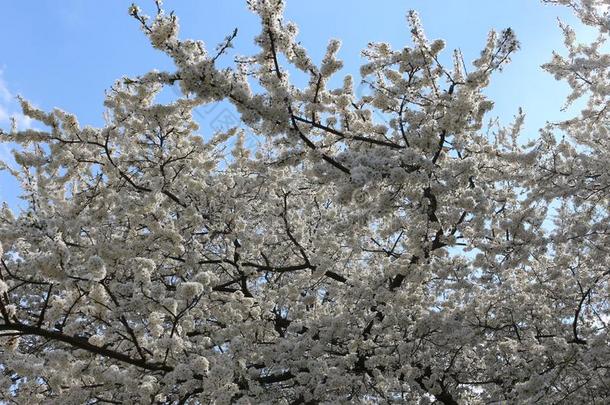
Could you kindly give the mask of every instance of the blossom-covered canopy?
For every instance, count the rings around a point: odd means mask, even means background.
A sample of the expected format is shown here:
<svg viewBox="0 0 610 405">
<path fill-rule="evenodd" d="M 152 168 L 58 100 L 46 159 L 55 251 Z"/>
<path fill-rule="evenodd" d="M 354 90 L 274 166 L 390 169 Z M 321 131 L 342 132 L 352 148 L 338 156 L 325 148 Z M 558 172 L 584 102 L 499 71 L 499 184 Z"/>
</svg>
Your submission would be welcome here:
<svg viewBox="0 0 610 405">
<path fill-rule="evenodd" d="M 483 94 L 494 74 L 505 66 L 519 46 L 513 31 L 490 32 L 479 58 L 470 64 L 455 50 L 451 67 L 441 64 L 444 41 L 427 39 L 415 12 L 408 13 L 413 44 L 395 51 L 387 43 L 372 43 L 362 53 L 367 60 L 356 80 L 347 75 L 339 88 L 329 88 L 329 81 L 342 67 L 338 40 L 331 40 L 320 66 L 314 63 L 297 40 L 297 26 L 284 20 L 282 0 L 249 0 L 248 5 L 261 19 L 257 54 L 237 59 L 233 68 L 217 67 L 237 31 L 211 52 L 199 41 L 179 39 L 178 18 L 160 9 L 152 19 L 134 5 L 129 10 L 153 45 L 175 61 L 175 70 L 119 79 L 106 97 L 107 123 L 101 128 L 81 127 L 75 116 L 61 110 L 42 111 L 21 99 L 24 113 L 46 129 L 3 131 L 1 141 L 16 143 L 15 164 L 1 163 L 21 184 L 24 209 L 14 213 L 6 204 L 0 209 L 0 400 L 10 403 L 81 404 L 112 403 L 289 403 L 608 403 L 610 396 L 609 278 L 610 274 L 610 135 L 610 55 L 603 53 L 610 23 L 605 0 L 562 0 L 583 22 L 599 30 L 599 41 L 579 45 L 571 27 L 563 26 L 567 51 L 556 52 L 544 69 L 573 88 L 568 103 L 585 97 L 588 101 L 580 116 L 547 126 L 527 145 L 519 140 L 525 112 L 519 111 L 508 126 L 485 125 L 494 104 Z M 242 125 L 212 134 L 200 134 L 193 113 L 198 106 L 220 102 L 232 103 Z M 181 96 L 161 105 L 155 96 L 171 85 L 179 85 Z M 305 75 L 309 83 L 302 88 L 292 83 L 290 75 Z M 366 94 L 355 94 L 355 80 L 370 89 Z M 257 139 L 257 147 L 246 146 L 246 139 Z"/>
</svg>

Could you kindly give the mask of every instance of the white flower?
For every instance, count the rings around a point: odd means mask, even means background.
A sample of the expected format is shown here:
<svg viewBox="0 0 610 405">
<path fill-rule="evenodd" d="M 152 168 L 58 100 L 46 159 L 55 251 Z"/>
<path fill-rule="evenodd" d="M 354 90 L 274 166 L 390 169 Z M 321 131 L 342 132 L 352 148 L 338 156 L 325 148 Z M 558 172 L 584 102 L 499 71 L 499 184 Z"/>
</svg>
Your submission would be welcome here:
<svg viewBox="0 0 610 405">
<path fill-rule="evenodd" d="M 104 342 L 105 341 L 104 336 L 96 334 L 89 337 L 88 342 L 93 345 L 96 346 L 102 346 Z"/>
<path fill-rule="evenodd" d="M 209 362 L 207 358 L 202 356 L 197 356 L 195 360 L 194 360 L 192 364 L 195 372 L 201 372 L 205 373 L 210 370 L 209 369 Z"/>
<path fill-rule="evenodd" d="M 179 284 L 177 288 L 176 296 L 181 299 L 190 300 L 202 293 L 203 289 L 203 284 L 196 282 L 184 282 Z"/>
<path fill-rule="evenodd" d="M 5 281 L 1 279 L 0 280 L 0 296 L 9 291 L 9 287 Z"/>
<path fill-rule="evenodd" d="M 89 277 L 95 281 L 100 281 L 106 277 L 106 267 L 104 262 L 102 258 L 96 255 L 89 257 L 87 269 Z"/>
<path fill-rule="evenodd" d="M 202 286 L 206 286 L 209 285 L 212 279 L 212 274 L 211 276 L 210 272 L 205 271 L 201 271 L 195 276 L 194 281 L 202 285 Z"/>
<path fill-rule="evenodd" d="M 168 44 L 171 44 L 175 42 L 179 27 L 176 16 L 167 16 L 163 14 L 159 14 L 152 25 L 149 35 L 152 44 L 155 48 L 162 49 Z"/>
</svg>

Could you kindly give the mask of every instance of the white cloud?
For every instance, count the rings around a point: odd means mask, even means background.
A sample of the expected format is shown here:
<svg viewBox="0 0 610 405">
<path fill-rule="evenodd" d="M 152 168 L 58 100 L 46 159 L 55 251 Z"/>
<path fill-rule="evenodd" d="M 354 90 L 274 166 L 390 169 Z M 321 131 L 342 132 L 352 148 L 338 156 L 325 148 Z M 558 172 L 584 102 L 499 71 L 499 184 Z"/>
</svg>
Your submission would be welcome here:
<svg viewBox="0 0 610 405">
<path fill-rule="evenodd" d="M 10 117 L 8 112 L 4 106 L 0 104 L 0 123 L 2 123 L 10 120 Z"/>
<path fill-rule="evenodd" d="M 3 72 L 0 68 L 0 128 L 6 129 L 11 123 L 11 118 L 14 118 L 18 129 L 22 130 L 32 128 L 32 121 L 30 118 L 23 115 L 15 94 L 11 92 L 3 76 Z"/>
<path fill-rule="evenodd" d="M 10 102 L 13 97 L 6 84 L 2 76 L 2 70 L 0 70 L 0 100 L 2 103 L 6 103 Z"/>
<path fill-rule="evenodd" d="M 13 97 L 6 84 L 4 79 L 2 70 L 0 70 L 0 125 L 4 126 L 4 124 L 10 121 L 9 108 Z"/>
<path fill-rule="evenodd" d="M 2 70 L 0 68 L 0 130 L 9 131 L 12 124 L 10 119 L 14 119 L 18 129 L 27 129 L 32 127 L 32 120 L 21 113 L 19 104 L 14 94 L 9 89 L 9 87 L 4 79 Z M 16 145 L 4 142 L 0 142 L 0 161 L 3 161 L 10 166 L 14 165 L 14 159 L 12 154 L 12 150 Z"/>
</svg>

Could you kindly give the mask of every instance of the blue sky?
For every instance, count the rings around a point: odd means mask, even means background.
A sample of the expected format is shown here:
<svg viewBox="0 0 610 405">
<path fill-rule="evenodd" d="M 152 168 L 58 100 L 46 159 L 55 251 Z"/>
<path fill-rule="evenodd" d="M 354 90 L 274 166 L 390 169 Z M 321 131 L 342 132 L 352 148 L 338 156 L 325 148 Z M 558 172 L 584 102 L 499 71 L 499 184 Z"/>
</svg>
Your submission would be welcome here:
<svg viewBox="0 0 610 405">
<path fill-rule="evenodd" d="M 409 30 L 404 16 L 410 8 L 419 11 L 428 38 L 445 38 L 448 50 L 460 47 L 467 62 L 477 57 L 490 29 L 513 28 L 523 47 L 513 58 L 513 63 L 495 77 L 487 93 L 496 103 L 495 114 L 507 123 L 520 106 L 526 111 L 526 137 L 535 137 L 538 128 L 548 120 L 558 120 L 565 116 L 560 110 L 568 88 L 540 69 L 540 65 L 549 60 L 553 49 L 562 50 L 562 38 L 557 23 L 558 16 L 567 23 L 576 24 L 568 9 L 540 4 L 537 0 L 390 0 L 377 1 L 357 0 L 288 0 L 287 19 L 294 21 L 300 26 L 299 38 L 317 62 L 321 60 L 328 38 L 340 38 L 344 43 L 339 55 L 345 62 L 343 73 L 352 73 L 357 79 L 361 51 L 370 41 L 386 41 L 396 49 L 410 44 Z M 0 35 L 3 39 L 0 49 L 0 128 L 8 129 L 8 116 L 19 111 L 13 96 L 19 93 L 44 110 L 56 107 L 77 114 L 81 124 L 102 125 L 104 91 L 119 77 L 140 75 L 152 69 L 171 70 L 172 66 L 166 55 L 151 48 L 135 20 L 128 16 L 129 1 L 24 0 L 4 2 Z M 181 24 L 181 38 L 191 37 L 204 40 L 210 50 L 237 26 L 239 30 L 233 54 L 248 54 L 254 51 L 253 38 L 258 32 L 258 21 L 241 0 L 195 1 L 166 0 L 165 8 L 176 12 Z M 0 173 L 0 199 L 15 203 L 16 185 L 5 175 Z M 153 0 L 141 0 L 136 3 L 151 15 L 154 9 Z M 578 27 L 579 39 L 590 40 L 592 34 Z M 202 124 L 201 133 L 211 132 L 213 123 Z M 211 120 L 216 113 L 202 114 L 202 120 Z M 0 145 L 0 156 L 6 156 L 6 149 Z"/>
</svg>

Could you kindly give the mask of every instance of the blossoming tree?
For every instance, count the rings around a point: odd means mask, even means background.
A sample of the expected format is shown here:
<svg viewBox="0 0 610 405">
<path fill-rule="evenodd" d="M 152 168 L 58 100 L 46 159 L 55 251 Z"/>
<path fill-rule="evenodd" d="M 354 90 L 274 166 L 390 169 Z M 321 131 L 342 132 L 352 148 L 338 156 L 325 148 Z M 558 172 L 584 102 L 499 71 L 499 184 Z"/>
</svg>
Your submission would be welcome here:
<svg viewBox="0 0 610 405">
<path fill-rule="evenodd" d="M 454 51 L 452 67 L 439 62 L 444 42 L 427 40 L 416 13 L 409 14 L 413 45 L 395 51 L 386 43 L 369 44 L 360 74 L 370 94 L 354 94 L 354 78 L 345 75 L 341 88 L 328 88 L 329 79 L 341 69 L 338 41 L 330 41 L 322 64 L 316 66 L 296 39 L 298 27 L 282 18 L 282 0 L 249 0 L 248 5 L 261 19 L 257 54 L 239 59 L 234 68 L 219 69 L 217 64 L 238 31 L 210 53 L 200 41 L 178 39 L 178 18 L 161 10 L 151 19 L 133 5 L 130 11 L 154 46 L 172 58 L 177 69 L 118 80 L 106 97 L 107 123 L 102 128 L 81 127 L 74 116 L 58 109 L 46 113 L 21 100 L 23 111 L 47 130 L 5 131 L 1 140 L 21 145 L 14 154 L 16 165 L 1 165 L 20 181 L 25 207 L 15 214 L 5 204 L 0 211 L 0 399 L 8 403 L 92 404 L 97 403 L 444 403 L 606 403 L 610 395 L 610 338 L 608 334 L 610 258 L 610 138 L 608 134 L 610 95 L 610 57 L 601 48 L 610 28 L 604 0 L 550 0 L 570 6 L 584 23 L 599 29 L 600 39 L 589 46 L 577 43 L 572 29 L 563 26 L 568 55 L 555 54 L 544 68 L 574 89 L 569 101 L 589 97 L 581 116 L 542 129 L 540 137 L 528 144 L 518 142 L 524 114 L 505 127 L 485 128 L 483 120 L 494 104 L 482 94 L 494 75 L 519 47 L 513 31 L 491 32 L 479 58 L 469 65 Z M 241 118 L 242 127 L 201 137 L 192 113 L 196 107 L 221 101 L 233 103 Z M 162 88 L 179 83 L 182 96 L 166 105 L 154 101 Z M 290 75 L 308 76 L 308 84 L 301 88 L 291 83 Z M 254 149 L 244 145 L 246 136 L 257 136 L 261 143 Z"/>
</svg>

